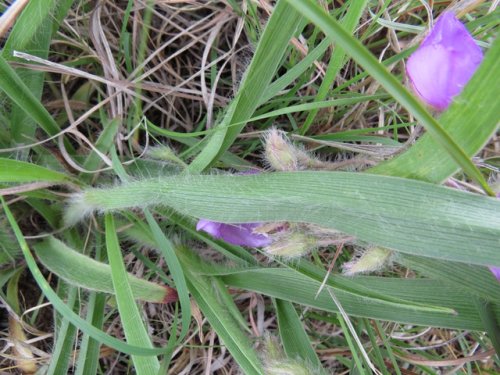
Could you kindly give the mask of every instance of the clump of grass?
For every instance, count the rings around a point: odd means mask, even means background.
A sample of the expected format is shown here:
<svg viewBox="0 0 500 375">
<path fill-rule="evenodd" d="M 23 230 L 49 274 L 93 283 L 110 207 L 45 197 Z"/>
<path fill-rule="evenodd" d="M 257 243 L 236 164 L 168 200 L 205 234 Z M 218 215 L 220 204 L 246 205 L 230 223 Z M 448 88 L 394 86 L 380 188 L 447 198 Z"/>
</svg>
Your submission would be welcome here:
<svg viewBox="0 0 500 375">
<path fill-rule="evenodd" d="M 10 325 L 2 327 L 6 343 L 1 362 L 2 369 L 31 373 L 121 374 L 292 373 L 379 373 L 494 372 L 500 365 L 497 355 L 500 286 L 485 266 L 498 265 L 499 201 L 479 196 L 498 176 L 499 145 L 493 108 L 498 96 L 498 79 L 495 4 L 475 0 L 466 4 L 361 1 L 320 3 L 306 0 L 252 1 L 119 1 L 94 4 L 81 1 L 29 1 L 23 12 L 0 24 L 0 30 L 12 28 L 4 37 L 0 65 L 0 166 L 0 180 L 5 218 L 0 218 L 0 286 Z M 428 112 L 406 88 L 405 59 L 423 37 L 428 24 L 445 10 L 457 12 L 486 53 L 485 62 L 452 109 L 439 116 Z M 197 217 L 239 223 L 273 219 L 268 228 L 280 232 L 273 223 L 296 222 L 322 243 L 300 245 L 300 257 L 271 257 L 263 251 L 234 246 L 194 230 Z M 363 270 L 371 276 L 342 276 L 342 266 L 356 258 L 357 248 L 377 249 L 387 239 L 391 244 L 390 263 Z M 50 251 L 48 243 L 68 250 L 64 262 L 41 254 L 36 263 L 30 249 Z M 161 297 L 163 285 L 177 297 L 154 304 L 145 285 L 154 285 Z M 266 357 L 263 343 L 271 332 L 280 355 Z M 259 176 L 227 176 L 248 169 L 263 171 Z M 291 235 L 280 240 L 294 250 L 299 241 Z M 82 266 L 99 265 L 99 271 L 81 275 Z M 464 193 L 437 187 L 444 181 Z M 289 172 L 271 175 L 270 168 Z M 2 12 L 12 2 L 0 2 Z M 92 206 L 84 200 L 94 193 Z"/>
</svg>

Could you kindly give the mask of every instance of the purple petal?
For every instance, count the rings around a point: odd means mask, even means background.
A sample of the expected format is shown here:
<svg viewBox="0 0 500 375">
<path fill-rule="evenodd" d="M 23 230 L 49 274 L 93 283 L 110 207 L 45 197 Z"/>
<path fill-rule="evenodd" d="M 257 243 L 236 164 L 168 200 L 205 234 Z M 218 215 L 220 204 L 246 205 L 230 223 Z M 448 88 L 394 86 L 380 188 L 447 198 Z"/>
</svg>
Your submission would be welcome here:
<svg viewBox="0 0 500 375">
<path fill-rule="evenodd" d="M 221 233 L 220 235 L 222 223 L 219 223 L 203 219 L 200 219 L 197 224 L 196 229 L 198 231 L 202 230 L 203 231 L 210 234 L 214 237 L 217 238 L 221 238 Z"/>
<path fill-rule="evenodd" d="M 434 27 L 417 51 L 410 56 L 407 65 L 407 72 L 414 88 L 424 101 L 439 110 L 444 110 L 451 102 L 453 97 L 459 94 L 481 63 L 483 56 L 481 49 L 475 42 L 463 24 L 450 12 L 446 12 L 439 18 Z"/>
<path fill-rule="evenodd" d="M 498 280 L 500 281 L 500 267 L 496 267 L 490 266 L 489 268 L 490 270 L 497 279 Z"/>
<path fill-rule="evenodd" d="M 200 219 L 196 227 L 197 231 L 202 230 L 210 234 L 216 238 L 222 239 L 229 243 L 236 245 L 254 247 L 263 247 L 268 245 L 272 242 L 267 236 L 258 233 L 254 233 L 254 229 L 261 225 L 258 223 L 236 224 L 229 224 L 219 223 L 203 219 Z"/>
</svg>

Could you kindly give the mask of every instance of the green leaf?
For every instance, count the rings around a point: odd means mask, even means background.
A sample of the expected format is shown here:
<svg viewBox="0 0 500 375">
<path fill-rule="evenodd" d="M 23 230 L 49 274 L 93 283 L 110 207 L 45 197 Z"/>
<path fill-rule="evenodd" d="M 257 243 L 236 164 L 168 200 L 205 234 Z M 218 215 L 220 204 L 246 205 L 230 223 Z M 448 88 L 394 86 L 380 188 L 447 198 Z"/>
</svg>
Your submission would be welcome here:
<svg viewBox="0 0 500 375">
<path fill-rule="evenodd" d="M 415 270 L 428 277 L 445 282 L 452 286 L 459 288 L 473 295 L 476 295 L 493 302 L 499 300 L 500 296 L 500 284 L 487 267 L 449 261 L 444 261 L 423 257 L 419 257 L 406 254 L 401 254 L 397 260 L 410 268 Z"/>
<path fill-rule="evenodd" d="M 0 158 L 0 182 L 30 182 L 39 181 L 54 182 L 58 183 L 63 182 L 67 182 L 71 179 L 66 175 L 35 164 L 11 159 Z"/>
<path fill-rule="evenodd" d="M 51 14 L 59 1 L 55 0 L 39 0 L 35 1 L 30 1 L 23 10 L 17 19 L 2 50 L 1 55 L 4 59 L 12 59 L 12 53 L 14 49 L 19 50 L 25 50 L 27 46 L 32 45 L 33 40 L 39 41 L 40 32 L 46 27 L 47 23 L 51 26 L 53 15 Z"/>
<path fill-rule="evenodd" d="M 15 103 L 26 112 L 28 116 L 41 126 L 44 131 L 49 135 L 53 136 L 59 132 L 59 126 L 29 88 L 23 81 L 9 64 L 5 60 L 1 55 L 0 57 L 0 89 Z"/>
<path fill-rule="evenodd" d="M 75 341 L 76 330 L 75 326 L 70 323 L 71 322 L 63 317 L 62 318 L 57 330 L 55 330 L 55 345 L 51 354 L 53 359 L 50 363 L 46 373 L 49 375 L 57 375 L 67 373 L 70 364 L 70 360 L 72 355 L 74 346 L 73 345 Z M 69 287 L 67 290 L 67 303 L 69 307 L 74 309 L 77 302 L 78 289 L 75 287 Z"/>
<path fill-rule="evenodd" d="M 287 173 L 274 173 L 255 175 L 181 176 L 133 182 L 106 189 L 90 189 L 75 197 L 67 213 L 67 219 L 74 220 L 86 212 L 97 210 L 105 211 L 151 205 L 165 205 L 185 214 L 220 222 L 233 223 L 290 221 L 311 223 L 341 231 L 369 243 L 407 253 L 474 264 L 500 266 L 500 200 L 471 194 L 419 181 L 360 173 L 303 171 Z"/>
<path fill-rule="evenodd" d="M 78 286 L 90 290 L 114 294 L 115 291 L 113 287 L 111 267 L 108 265 L 92 259 L 72 249 L 62 242 L 52 237 L 50 238 L 34 246 L 34 248 L 38 257 L 44 266 L 52 272 L 72 285 Z M 171 288 L 144 280 L 130 274 L 127 274 L 128 281 L 135 299 L 157 303 L 163 303 L 167 301 L 176 299 L 176 292 Z"/>
<path fill-rule="evenodd" d="M 330 87 L 335 80 L 342 67 L 345 63 L 345 53 L 343 49 L 337 46 L 333 51 L 326 73 L 315 98 L 315 102 L 324 100 L 327 96 L 330 90 Z M 367 4 L 368 0 L 359 0 L 352 3 L 349 7 L 347 13 L 341 22 L 346 31 L 353 33 L 355 28 L 359 21 Z M 315 109 L 309 113 L 306 119 L 300 129 L 300 134 L 302 135 L 306 134 L 314 120 L 319 110 Z"/>
<path fill-rule="evenodd" d="M 305 331 L 302 323 L 294 307 L 290 302 L 278 299 L 275 302 L 279 331 L 285 352 L 289 358 L 293 359 L 300 358 L 311 367 L 324 373 L 321 363 L 316 353 L 312 347 L 310 340 Z"/>
<path fill-rule="evenodd" d="M 446 327 L 454 329 L 482 330 L 482 324 L 474 303 L 469 294 L 461 291 L 440 281 L 424 279 L 403 279 L 375 277 L 356 277 L 350 278 L 334 275 L 328 288 L 334 288 L 335 295 L 348 315 L 427 326 Z M 222 277 L 225 283 L 231 286 L 253 291 L 266 295 L 326 311 L 338 312 L 338 308 L 325 288 L 316 296 L 317 291 L 321 288 L 321 282 L 312 279 L 294 270 L 286 268 L 263 268 L 259 269 L 237 270 Z M 411 301 L 408 305 L 402 304 L 391 304 L 381 300 L 366 298 L 356 294 L 349 293 L 334 287 L 336 279 L 348 280 L 360 287 L 365 287 L 388 297 Z M 415 307 L 415 303 L 429 306 L 428 309 Z M 495 315 L 500 318 L 500 308 L 495 307 Z"/>
<path fill-rule="evenodd" d="M 109 213 L 105 217 L 106 244 L 111 270 L 111 274 L 119 312 L 127 341 L 132 344 L 147 348 L 153 348 L 147 331 L 138 308 L 134 300 L 133 292 L 128 280 L 128 275 L 126 271 L 117 236 L 113 218 Z M 132 355 L 132 360 L 136 371 L 138 375 L 156 375 L 160 367 L 157 357 L 148 357 Z"/>
<path fill-rule="evenodd" d="M 179 336 L 178 341 L 182 340 L 188 332 L 191 320 L 191 310 L 188 289 L 184 273 L 174 248 L 169 239 L 164 235 L 155 219 L 148 210 L 144 210 L 145 216 L 151 232 L 152 236 L 156 244 L 159 251 L 165 259 L 166 263 L 168 266 L 178 292 L 179 299 L 182 310 L 182 328 Z"/>
<path fill-rule="evenodd" d="M 96 375 L 100 356 L 100 342 L 90 337 L 87 333 L 83 333 L 81 339 L 76 368 L 75 375 Z M 85 306 L 87 311 L 86 315 L 86 319 L 88 323 L 98 328 L 102 328 L 104 320 L 105 307 L 106 303 L 106 297 L 103 293 L 93 292 L 89 292 Z M 95 258 L 97 261 L 101 261 L 105 258 L 101 250 L 102 235 L 98 232 L 95 237 Z"/>
<path fill-rule="evenodd" d="M 187 275 L 188 286 L 193 296 L 204 315 L 230 352 L 245 374 L 264 374 L 261 363 L 248 338 L 244 333 L 237 322 L 228 310 L 228 303 L 234 304 L 226 289 L 217 279 L 197 274 L 193 265 L 196 261 L 191 261 L 195 256 L 187 249 L 185 248 L 178 251 L 184 270 Z M 229 310 L 235 310 L 237 306 L 230 306 Z"/>
<path fill-rule="evenodd" d="M 16 20 L 16 22 L 6 42 L 1 54 L 7 61 L 13 61 L 18 60 L 12 57 L 13 49 L 21 50 L 26 53 L 32 54 L 44 59 L 47 59 L 53 30 L 53 26 L 56 22 L 52 13 L 58 2 L 57 0 L 47 0 L 42 2 L 38 1 L 30 1 Z M 34 138 L 37 127 L 36 123 L 25 110 L 25 109 L 14 104 L 10 110 L 9 117 L 12 137 L 14 142 L 20 144 L 28 142 Z M 17 68 L 16 72 L 36 99 L 41 100 L 44 83 L 45 72 L 26 68 Z M 25 149 L 21 154 L 26 157 L 29 150 Z"/>
<path fill-rule="evenodd" d="M 4 58 L 0 56 L 0 88 L 8 97 L 28 114 L 34 121 L 38 123 L 47 134 L 52 135 L 58 134 L 59 126 L 23 81 L 4 59 Z"/>
</svg>

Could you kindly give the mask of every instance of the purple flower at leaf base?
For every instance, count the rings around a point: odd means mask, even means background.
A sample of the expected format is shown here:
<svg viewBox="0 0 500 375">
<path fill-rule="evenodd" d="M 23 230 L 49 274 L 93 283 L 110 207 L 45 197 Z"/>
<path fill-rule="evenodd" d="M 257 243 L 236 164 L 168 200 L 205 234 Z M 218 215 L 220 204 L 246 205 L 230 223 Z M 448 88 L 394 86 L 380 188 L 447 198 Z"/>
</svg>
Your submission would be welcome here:
<svg viewBox="0 0 500 375">
<path fill-rule="evenodd" d="M 497 279 L 498 280 L 500 281 L 500 267 L 489 267 L 490 270 Z"/>
<path fill-rule="evenodd" d="M 210 221 L 201 218 L 197 223 L 196 230 L 200 231 L 201 230 L 208 233 L 214 237 L 225 241 L 234 245 L 253 247 L 262 247 L 270 245 L 271 239 L 265 235 L 257 233 L 253 233 L 255 229 L 262 224 L 257 223 L 235 224 L 228 224 Z"/>
<path fill-rule="evenodd" d="M 407 73 L 416 92 L 426 103 L 438 110 L 442 111 L 449 106 L 454 96 L 458 95 L 474 73 L 482 61 L 483 55 L 481 50 L 463 24 L 456 18 L 452 12 L 445 12 L 439 18 L 431 31 L 417 50 L 409 58 L 407 64 Z"/>
<path fill-rule="evenodd" d="M 227 224 L 204 219 L 200 219 L 197 224 L 196 228 L 197 232 L 201 230 L 211 235 L 215 238 L 222 239 L 227 242 L 234 245 L 252 247 L 264 247 L 271 244 L 271 239 L 264 234 L 254 233 L 254 230 L 261 225 L 261 223 Z M 237 174 L 246 175 L 259 174 L 260 172 L 256 170 L 247 170 Z"/>
</svg>

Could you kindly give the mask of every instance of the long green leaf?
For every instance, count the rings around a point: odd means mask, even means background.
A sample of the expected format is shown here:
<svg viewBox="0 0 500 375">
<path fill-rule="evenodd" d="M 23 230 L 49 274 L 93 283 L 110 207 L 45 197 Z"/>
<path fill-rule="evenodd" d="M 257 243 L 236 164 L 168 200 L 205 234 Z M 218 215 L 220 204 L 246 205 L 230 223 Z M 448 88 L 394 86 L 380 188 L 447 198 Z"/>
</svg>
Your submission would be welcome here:
<svg viewBox="0 0 500 375">
<path fill-rule="evenodd" d="M 52 27 L 51 22 L 53 18 L 52 12 L 57 5 L 58 0 L 36 0 L 28 2 L 28 3 L 17 19 L 1 52 L 2 57 L 6 59 L 11 59 L 14 49 L 21 50 L 25 50 L 34 40 L 38 42 L 41 33 L 48 23 Z"/>
<path fill-rule="evenodd" d="M 50 363 L 46 373 L 49 375 L 57 375 L 67 373 L 70 363 L 71 356 L 73 351 L 76 333 L 76 328 L 68 320 L 61 316 L 61 321 L 58 328 L 55 333 L 55 345 L 52 353 L 53 359 Z M 77 301 L 78 288 L 69 286 L 66 290 L 67 298 L 66 298 L 68 306 L 74 309 Z"/>
<path fill-rule="evenodd" d="M 337 47 L 333 51 L 324 79 L 321 84 L 314 101 L 323 101 L 327 96 L 331 86 L 339 72 L 345 62 L 345 53 L 342 48 Z M 352 2 L 348 9 L 347 13 L 341 22 L 346 31 L 353 33 L 355 28 L 359 21 L 368 1 L 366 0 L 357 0 L 359 1 Z M 300 134 L 302 135 L 306 134 L 319 110 L 315 109 L 309 113 L 306 119 L 300 129 Z"/>
<path fill-rule="evenodd" d="M 479 196 L 418 181 L 368 174 L 341 172 L 305 172 L 275 173 L 246 176 L 236 175 L 204 176 L 180 176 L 163 179 L 139 181 L 105 189 L 90 189 L 75 197 L 67 213 L 67 220 L 73 221 L 86 212 L 97 210 L 111 210 L 150 205 L 166 205 L 184 214 L 229 223 L 290 221 L 311 223 L 335 229 L 354 236 L 360 240 L 406 253 L 475 264 L 500 266 L 500 201 L 489 197 Z"/>
<path fill-rule="evenodd" d="M 65 280 L 70 284 L 90 290 L 114 294 L 115 291 L 113 287 L 111 267 L 108 265 L 94 260 L 72 249 L 62 242 L 52 237 L 38 244 L 34 247 L 37 255 L 44 266 L 59 277 Z M 147 281 L 127 273 L 128 282 L 133 293 L 134 299 L 158 303 L 162 303 L 175 300 L 177 293 L 171 288 Z"/>
<path fill-rule="evenodd" d="M 474 303 L 469 294 L 465 293 L 439 281 L 424 279 L 400 279 L 376 277 L 354 277 L 349 281 L 371 289 L 381 294 L 418 303 L 443 307 L 441 312 L 437 309 L 433 310 L 418 309 L 402 304 L 389 306 L 385 301 L 368 299 L 340 290 L 335 289 L 335 294 L 345 311 L 350 315 L 412 324 L 460 329 L 481 330 L 482 324 Z M 316 293 L 320 289 L 321 283 L 290 269 L 284 268 L 262 268 L 251 270 L 238 270 L 222 277 L 225 283 L 231 286 L 253 291 L 292 302 L 326 311 L 338 312 L 338 308 L 325 288 L 316 298 Z M 495 315 L 500 318 L 500 309 L 495 307 Z M 338 278 L 343 276 L 334 276 L 333 281 Z"/>
<path fill-rule="evenodd" d="M 12 50 L 15 48 L 24 52 L 32 54 L 44 59 L 48 58 L 48 52 L 51 40 L 53 27 L 52 26 L 54 19 L 50 13 L 57 2 L 56 0 L 47 0 L 42 3 L 39 1 L 32 1 L 28 3 L 26 7 L 18 18 L 2 52 L 2 56 L 8 61 L 15 60 L 12 55 Z M 33 139 L 37 128 L 37 124 L 27 113 L 24 108 L 14 105 L 10 110 L 9 117 L 13 141 L 17 143 L 25 143 Z M 39 71 L 23 68 L 17 68 L 16 72 L 26 85 L 37 100 L 40 101 L 42 95 L 45 73 Z M 27 155 L 28 150 L 23 150 L 24 155 Z M 36 38 L 33 36 L 36 32 Z"/>
<path fill-rule="evenodd" d="M 35 164 L 11 159 L 0 158 L 0 182 L 32 182 L 36 181 L 57 182 L 67 182 L 71 179 L 66 175 Z"/>
<path fill-rule="evenodd" d="M 311 367 L 323 374 L 324 372 L 320 361 L 317 355 L 311 345 L 310 340 L 305 331 L 302 323 L 294 307 L 290 302 L 279 299 L 276 299 L 275 303 L 280 336 L 285 351 L 288 357 L 293 359 L 300 358 Z"/>
<path fill-rule="evenodd" d="M 128 281 L 128 277 L 119 245 L 113 218 L 109 213 L 105 218 L 106 244 L 111 270 L 112 280 L 116 295 L 116 299 L 126 339 L 132 344 L 148 348 L 153 348 L 147 331 L 133 296 L 132 289 Z M 133 356 L 132 357 L 136 373 L 140 375 L 157 375 L 160 366 L 157 357 Z"/>
<path fill-rule="evenodd" d="M 100 342 L 91 338 L 88 334 L 84 333 L 81 339 L 78 357 L 76 367 L 75 375 L 92 375 L 96 374 L 100 355 Z M 92 325 L 98 328 L 102 327 L 104 320 L 104 312 L 106 299 L 104 293 L 90 292 L 88 294 L 87 302 L 85 305 L 87 311 L 86 320 Z M 100 262 L 104 257 L 100 247 L 102 235 L 97 234 L 95 244 L 95 259 Z"/>
<path fill-rule="evenodd" d="M 441 281 L 469 293 L 493 302 L 500 300 L 500 285 L 488 268 L 474 265 L 449 261 L 445 261 L 423 257 L 419 257 L 406 254 L 401 254 L 396 260 L 430 278 Z"/>
<path fill-rule="evenodd" d="M 312 0 L 285 0 L 293 7 L 325 32 L 325 34 L 342 48 L 355 60 L 369 72 L 388 92 L 421 122 L 432 137 L 451 157 L 462 169 L 481 185 L 488 194 L 494 195 L 480 172 L 475 166 L 464 151 L 458 146 L 449 134 L 428 112 L 408 90 L 391 74 L 387 70 L 360 42 L 346 31 L 343 27 Z"/>
<path fill-rule="evenodd" d="M 264 374 L 261 363 L 250 342 L 238 324 L 229 311 L 227 303 L 235 304 L 229 296 L 221 297 L 224 294 L 228 294 L 227 289 L 213 278 L 197 274 L 195 269 L 193 269 L 191 260 L 193 256 L 188 249 L 182 249 L 178 252 L 187 276 L 189 288 L 200 309 L 239 365 L 246 374 Z M 233 306 L 233 310 L 237 307 Z"/>
<path fill-rule="evenodd" d="M 158 247 L 158 249 L 164 258 L 168 266 L 178 292 L 180 304 L 182 309 L 182 328 L 179 336 L 178 341 L 182 340 L 188 332 L 191 319 L 191 313 L 190 302 L 187 284 L 183 270 L 175 252 L 174 247 L 169 239 L 164 235 L 155 219 L 147 209 L 144 213 L 151 232 L 152 236 Z"/>
<path fill-rule="evenodd" d="M 28 114 L 30 118 L 37 122 L 48 135 L 53 135 L 57 134 L 59 130 L 59 126 L 44 107 L 14 70 L 1 55 L 0 58 L 0 88 L 8 97 Z"/>
</svg>

